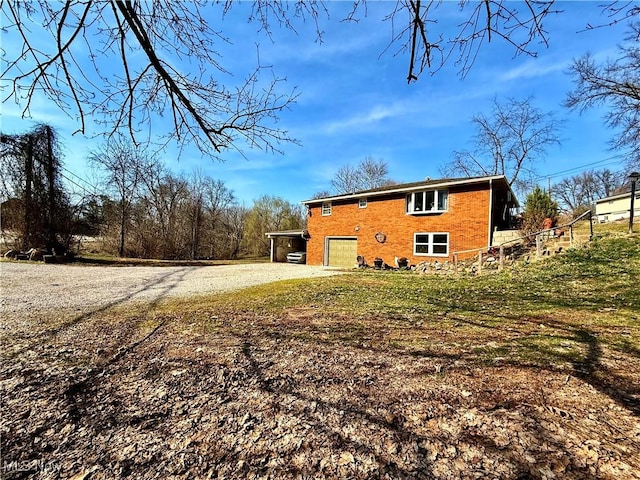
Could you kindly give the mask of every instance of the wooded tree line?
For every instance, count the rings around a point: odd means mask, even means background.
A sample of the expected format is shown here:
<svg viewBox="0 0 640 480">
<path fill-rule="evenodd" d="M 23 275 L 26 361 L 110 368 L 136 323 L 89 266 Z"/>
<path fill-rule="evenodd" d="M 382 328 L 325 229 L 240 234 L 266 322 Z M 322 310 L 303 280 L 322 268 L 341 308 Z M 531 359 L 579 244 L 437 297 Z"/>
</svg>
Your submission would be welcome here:
<svg viewBox="0 0 640 480">
<path fill-rule="evenodd" d="M 233 259 L 244 256 L 265 256 L 270 252 L 266 232 L 304 228 L 305 216 L 301 207 L 275 196 L 261 196 L 249 207 L 242 205 L 222 180 L 214 179 L 197 169 L 190 174 L 175 174 L 162 161 L 126 140 L 110 141 L 90 154 L 89 161 L 100 174 L 93 192 L 86 191 L 80 196 L 70 193 L 64 178 L 60 144 L 53 129 L 40 124 L 31 131 L 20 135 L 1 135 L 2 210 L 0 214 L 3 235 L 11 239 L 15 248 L 27 249 L 32 247 L 63 251 L 81 235 L 100 238 L 102 251 L 122 256 L 173 259 Z M 627 180 L 625 172 L 605 169 L 584 172 L 562 180 L 550 189 L 555 205 L 576 216 L 590 208 L 595 200 L 624 190 Z M 332 185 L 336 191 L 344 193 L 395 183 L 388 176 L 388 167 L 385 160 L 366 158 L 355 167 L 342 167 L 337 170 Z"/>
<path fill-rule="evenodd" d="M 102 172 L 102 185 L 107 188 L 103 191 L 99 205 L 101 218 L 99 233 L 105 239 L 108 250 L 123 256 L 171 259 L 235 259 L 241 256 L 265 256 L 270 252 L 265 233 L 284 229 L 301 229 L 306 221 L 301 208 L 277 197 L 265 196 L 256 199 L 251 207 L 242 205 L 222 180 L 211 178 L 198 169 L 189 174 L 177 174 L 169 170 L 162 161 L 125 141 L 109 142 L 91 154 L 90 162 Z"/>
<path fill-rule="evenodd" d="M 71 195 L 63 181 L 63 169 L 59 145 L 52 127 L 42 125 L 23 135 L 2 135 L 2 234 L 8 233 L 13 247 L 23 249 L 35 247 L 50 250 L 56 245 L 60 251 L 70 246 L 80 235 L 98 237 L 105 253 L 144 258 L 185 259 L 233 259 L 242 256 L 263 256 L 269 254 L 269 245 L 264 233 L 271 231 L 303 228 L 305 218 L 300 207 L 278 197 L 264 196 L 256 199 L 251 207 L 242 205 L 222 180 L 214 179 L 197 170 L 190 174 L 177 174 L 169 170 L 161 160 L 124 140 L 110 141 L 91 153 L 89 160 L 100 176 L 93 192 L 85 189 L 82 196 Z"/>
</svg>

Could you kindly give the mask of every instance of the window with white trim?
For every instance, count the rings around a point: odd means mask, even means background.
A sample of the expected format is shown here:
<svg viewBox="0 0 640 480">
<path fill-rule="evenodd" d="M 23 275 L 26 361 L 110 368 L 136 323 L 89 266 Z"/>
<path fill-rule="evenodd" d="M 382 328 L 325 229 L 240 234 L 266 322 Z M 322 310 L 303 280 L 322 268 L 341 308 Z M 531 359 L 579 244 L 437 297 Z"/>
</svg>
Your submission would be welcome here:
<svg viewBox="0 0 640 480">
<path fill-rule="evenodd" d="M 360 198 L 358 202 L 358 207 L 361 208 L 366 208 L 368 203 L 367 198 Z"/>
<path fill-rule="evenodd" d="M 408 194 L 406 198 L 406 212 L 410 214 L 416 214 L 439 213 L 444 212 L 448 210 L 448 190 L 426 190 L 428 191 L 415 192 Z"/>
<path fill-rule="evenodd" d="M 332 206 L 331 202 L 323 202 L 322 205 L 322 216 L 330 216 L 332 212 Z"/>
<path fill-rule="evenodd" d="M 439 233 L 415 233 L 414 238 L 414 255 L 419 256 L 449 256 L 449 234 L 441 232 Z"/>
</svg>

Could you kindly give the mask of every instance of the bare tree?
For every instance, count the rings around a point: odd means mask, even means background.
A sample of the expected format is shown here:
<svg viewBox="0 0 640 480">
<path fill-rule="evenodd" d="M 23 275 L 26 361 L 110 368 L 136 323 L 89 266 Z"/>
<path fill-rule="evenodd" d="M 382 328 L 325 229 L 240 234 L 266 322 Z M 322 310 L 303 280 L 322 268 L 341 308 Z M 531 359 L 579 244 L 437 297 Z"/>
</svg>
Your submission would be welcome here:
<svg viewBox="0 0 640 480">
<path fill-rule="evenodd" d="M 624 185 L 625 179 L 625 175 L 621 172 L 614 172 L 608 169 L 589 171 L 564 179 L 552 187 L 552 193 L 563 209 L 573 214 L 579 214 L 589 209 L 596 200 L 602 198 L 612 195 L 619 188 Z"/>
<path fill-rule="evenodd" d="M 193 143 L 203 154 L 217 157 L 228 148 L 241 150 L 245 144 L 271 151 L 279 150 L 281 142 L 295 141 L 286 132 L 274 126 L 279 114 L 296 100 L 296 90 L 281 90 L 282 81 L 257 59 L 256 68 L 233 86 L 230 69 L 223 64 L 220 45 L 232 41 L 215 24 L 232 10 L 245 2 L 195 0 L 187 2 L 149 2 L 133 0 L 67 0 L 57 3 L 46 0 L 3 0 L 2 7 L 3 32 L 15 35 L 22 41 L 22 47 L 6 55 L 0 77 L 10 85 L 2 101 L 12 98 L 24 105 L 23 115 L 28 115 L 35 92 L 41 91 L 60 109 L 79 121 L 79 132 L 85 132 L 90 116 L 108 133 L 127 132 L 134 144 L 156 140 L 162 145 L 174 141 L 181 147 Z M 547 45 L 549 35 L 544 26 L 547 16 L 560 13 L 552 0 L 527 0 L 518 3 L 506 0 L 458 1 L 463 20 L 453 26 L 453 35 L 446 34 L 452 27 L 444 10 L 452 3 L 432 0 L 399 0 L 392 4 L 386 18 L 391 26 L 391 37 L 387 50 L 408 56 L 408 82 L 414 81 L 426 70 L 433 74 L 450 60 L 459 66 L 462 77 L 469 71 L 483 45 L 495 39 L 511 44 L 516 54 L 537 55 L 536 45 Z M 251 4 L 248 18 L 270 37 L 273 24 L 296 31 L 297 22 L 314 22 L 319 39 L 322 33 L 318 20 L 330 12 L 323 0 L 298 0 L 291 2 L 256 1 Z M 613 2 L 606 9 L 609 23 L 636 16 L 640 10 L 633 2 Z M 352 9 L 345 20 L 357 22 L 367 11 L 366 0 L 354 0 Z M 187 69 L 179 62 L 188 58 Z"/>
<path fill-rule="evenodd" d="M 537 163 L 544 155 L 549 147 L 559 143 L 558 133 L 560 125 L 551 112 L 544 112 L 534 106 L 531 97 L 524 100 L 509 99 L 503 104 L 494 99 L 491 115 L 480 114 L 473 117 L 472 122 L 475 127 L 475 134 L 470 142 L 475 146 L 473 150 L 455 151 L 449 164 L 443 168 L 443 174 L 455 177 L 465 176 L 506 175 L 510 186 L 526 184 L 531 177 L 535 177 Z"/>
<path fill-rule="evenodd" d="M 388 177 L 388 165 L 383 159 L 377 160 L 370 157 L 367 157 L 356 166 L 346 165 L 339 168 L 331 181 L 332 188 L 337 193 L 351 193 L 364 190 L 372 189 L 396 183 Z"/>
<path fill-rule="evenodd" d="M 205 184 L 207 178 L 199 167 L 193 170 L 189 183 L 190 206 L 189 219 L 190 227 L 189 250 L 189 259 L 195 259 L 198 257 L 201 243 L 203 216 L 203 207 Z"/>
<path fill-rule="evenodd" d="M 134 200 L 138 197 L 141 182 L 150 162 L 150 157 L 146 155 L 145 151 L 135 147 L 130 143 L 122 139 L 114 138 L 90 154 L 89 161 L 101 170 L 104 174 L 104 183 L 105 189 L 116 195 L 119 212 L 119 230 L 118 253 L 121 257 L 125 255 L 125 246 L 127 227 Z"/>
<path fill-rule="evenodd" d="M 303 215 L 301 206 L 292 204 L 282 198 L 264 195 L 254 201 L 254 204 L 247 214 L 244 225 L 244 245 L 246 249 L 250 254 L 260 256 L 269 254 L 270 241 L 266 238 L 265 233 L 269 232 L 303 228 L 305 216 Z"/>
<path fill-rule="evenodd" d="M 241 139 L 254 146 L 273 151 L 279 142 L 291 140 L 285 132 L 272 126 L 278 113 L 295 100 L 296 92 L 281 93 L 278 79 L 260 80 L 265 69 L 261 64 L 233 89 L 224 85 L 231 82 L 231 76 L 220 60 L 217 47 L 229 40 L 212 27 L 211 12 L 204 14 L 205 1 L 185 2 L 103 1 L 68 0 L 63 2 L 9 0 L 2 3 L 3 29 L 17 33 L 24 43 L 6 63 L 1 76 L 13 83 L 5 99 L 25 100 L 24 115 L 28 114 L 35 91 L 41 91 L 62 110 L 79 121 L 79 131 L 85 133 L 88 116 L 94 116 L 111 134 L 125 130 L 134 143 L 151 140 L 152 132 L 163 131 L 163 143 L 177 141 L 180 146 L 193 142 L 203 152 L 217 154 L 228 148 L 241 149 Z M 177 63 L 186 57 L 194 67 L 185 71 Z M 172 128 L 163 128 L 169 118 Z M 50 40 L 38 41 L 43 36 Z"/>
<path fill-rule="evenodd" d="M 242 209 L 236 209 L 236 199 L 232 191 L 225 185 L 223 181 L 210 178 L 206 178 L 203 188 L 204 223 L 206 227 L 206 242 L 208 246 L 208 257 L 219 258 L 225 254 L 237 256 L 242 235 L 244 215 Z M 236 231 L 239 227 L 240 232 Z"/>
<path fill-rule="evenodd" d="M 332 196 L 332 193 L 331 192 L 327 190 L 322 190 L 324 191 L 319 191 L 313 194 L 312 199 L 319 199 L 328 197 Z"/>
<path fill-rule="evenodd" d="M 389 173 L 388 164 L 382 159 L 377 160 L 367 156 L 358 166 L 362 183 L 367 189 L 371 189 L 380 187 L 395 183 L 388 177 Z"/>
<path fill-rule="evenodd" d="M 337 193 L 352 193 L 363 189 L 360 185 L 358 172 L 357 168 L 350 165 L 345 165 L 340 167 L 331 181 L 332 189 Z"/>
<path fill-rule="evenodd" d="M 574 61 L 569 70 L 575 85 L 574 90 L 567 95 L 566 107 L 582 111 L 597 105 L 607 105 L 609 110 L 605 117 L 608 127 L 620 130 L 611 143 L 613 149 L 628 150 L 629 168 L 640 168 L 640 21 L 630 26 L 631 30 L 626 42 L 619 47 L 619 58 L 615 60 L 608 60 L 602 65 L 597 64 L 593 57 L 588 54 Z"/>
<path fill-rule="evenodd" d="M 224 234 L 225 246 L 227 247 L 228 251 L 226 258 L 235 259 L 239 256 L 244 238 L 245 229 L 248 213 L 248 209 L 242 205 L 233 205 L 225 210 L 225 236 Z"/>
<path fill-rule="evenodd" d="M 62 183 L 62 173 L 61 150 L 56 132 L 51 126 L 42 124 L 36 126 L 29 133 L 14 135 L 0 134 L 0 201 L 10 200 L 2 213 L 4 226 L 11 222 L 11 229 L 21 230 L 17 240 L 22 248 L 39 247 L 56 248 L 60 250 L 67 247 L 61 243 L 62 237 L 69 237 L 70 209 L 68 195 Z"/>
<path fill-rule="evenodd" d="M 190 197 L 188 182 L 180 176 L 176 176 L 167 170 L 164 165 L 157 162 L 145 169 L 142 180 L 146 188 L 146 196 L 149 214 L 157 227 L 156 241 L 160 244 L 156 256 L 163 258 L 183 258 L 187 256 L 186 250 L 189 235 L 185 232 L 187 228 L 186 216 Z"/>
</svg>

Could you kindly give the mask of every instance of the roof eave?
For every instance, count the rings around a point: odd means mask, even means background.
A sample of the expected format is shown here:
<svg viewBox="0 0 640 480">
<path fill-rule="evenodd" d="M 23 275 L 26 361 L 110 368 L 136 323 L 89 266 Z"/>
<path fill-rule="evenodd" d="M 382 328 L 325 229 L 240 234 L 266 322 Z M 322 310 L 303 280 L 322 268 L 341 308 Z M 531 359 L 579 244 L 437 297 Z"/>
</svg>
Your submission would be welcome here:
<svg viewBox="0 0 640 480">
<path fill-rule="evenodd" d="M 616 200 L 625 198 L 631 196 L 631 192 L 628 192 L 620 194 L 602 198 L 595 201 L 596 204 L 604 202 Z"/>
<path fill-rule="evenodd" d="M 333 201 L 386 195 L 398 193 L 407 193 L 422 190 L 426 187 L 431 188 L 439 188 L 452 186 L 476 184 L 480 183 L 489 182 L 496 180 L 504 180 L 508 187 L 505 175 L 494 175 L 496 176 L 477 177 L 466 179 L 436 183 L 430 183 L 426 182 L 422 184 L 401 188 L 390 188 L 386 190 L 371 190 L 315 199 L 306 200 L 301 202 L 304 205 Z M 512 197 L 515 199 L 515 195 Z"/>
</svg>

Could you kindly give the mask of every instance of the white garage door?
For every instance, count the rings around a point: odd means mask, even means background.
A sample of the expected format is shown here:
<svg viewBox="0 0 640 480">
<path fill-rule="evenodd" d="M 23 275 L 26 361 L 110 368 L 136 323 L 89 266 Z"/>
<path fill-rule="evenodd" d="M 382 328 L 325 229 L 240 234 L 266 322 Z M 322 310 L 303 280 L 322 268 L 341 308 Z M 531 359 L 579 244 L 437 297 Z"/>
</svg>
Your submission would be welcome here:
<svg viewBox="0 0 640 480">
<path fill-rule="evenodd" d="M 327 243 L 328 253 L 328 266 L 345 267 L 353 267 L 357 262 L 357 239 L 349 239 L 337 238 L 335 239 L 329 239 Z"/>
</svg>

